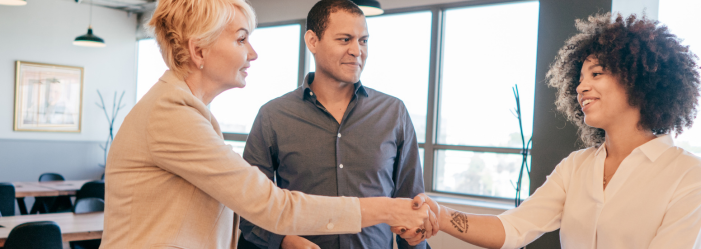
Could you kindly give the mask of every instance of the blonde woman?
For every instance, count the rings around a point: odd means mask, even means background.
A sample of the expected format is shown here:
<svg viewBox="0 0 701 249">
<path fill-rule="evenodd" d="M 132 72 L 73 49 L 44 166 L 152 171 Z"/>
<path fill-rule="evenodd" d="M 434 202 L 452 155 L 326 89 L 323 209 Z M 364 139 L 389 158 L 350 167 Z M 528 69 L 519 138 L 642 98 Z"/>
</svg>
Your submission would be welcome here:
<svg viewBox="0 0 701 249">
<path fill-rule="evenodd" d="M 231 248 L 234 242 L 235 212 L 264 229 L 280 234 L 300 235 L 358 233 L 362 228 L 382 223 L 409 228 L 416 233 L 434 228 L 428 218 L 432 214 L 418 197 L 414 203 L 407 199 L 332 197 L 315 196 L 279 189 L 261 172 L 247 163 L 224 142 L 218 123 L 206 107 L 217 95 L 226 90 L 245 87 L 246 70 L 257 56 L 247 39 L 255 26 L 255 15 L 251 7 L 242 0 L 161 0 L 149 24 L 153 29 L 164 59 L 169 69 L 127 115 L 111 147 L 106 170 L 106 193 L 105 226 L 101 248 Z M 412 205 L 423 206 L 418 210 L 412 209 Z"/>
</svg>

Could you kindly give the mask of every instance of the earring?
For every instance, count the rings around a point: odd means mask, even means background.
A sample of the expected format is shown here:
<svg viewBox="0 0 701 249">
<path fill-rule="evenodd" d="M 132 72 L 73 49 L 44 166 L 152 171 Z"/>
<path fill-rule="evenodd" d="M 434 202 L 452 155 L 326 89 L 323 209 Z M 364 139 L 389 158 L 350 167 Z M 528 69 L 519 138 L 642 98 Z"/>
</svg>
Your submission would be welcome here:
<svg viewBox="0 0 701 249">
<path fill-rule="evenodd" d="M 199 69 L 203 69 L 204 65 L 202 63 L 199 68 Z"/>
</svg>

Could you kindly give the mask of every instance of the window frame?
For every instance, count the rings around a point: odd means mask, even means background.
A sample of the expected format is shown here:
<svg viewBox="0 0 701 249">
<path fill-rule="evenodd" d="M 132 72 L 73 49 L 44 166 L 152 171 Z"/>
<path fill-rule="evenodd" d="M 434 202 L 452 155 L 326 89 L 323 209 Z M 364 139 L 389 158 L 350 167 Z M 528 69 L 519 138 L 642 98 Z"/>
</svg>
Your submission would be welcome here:
<svg viewBox="0 0 701 249">
<path fill-rule="evenodd" d="M 504 147 L 491 147 L 440 144 L 436 143 L 440 102 L 442 62 L 444 42 L 443 44 L 445 17 L 444 12 L 451 9 L 511 3 L 530 2 L 535 0 L 477 0 L 452 3 L 438 4 L 385 10 L 383 15 L 402 14 L 429 10 L 432 14 L 431 33 L 429 72 L 426 125 L 425 142 L 417 145 L 424 150 L 423 160 L 425 192 L 433 195 L 480 200 L 488 200 L 509 203 L 513 202 L 513 198 L 508 198 L 441 191 L 437 191 L 434 183 L 435 175 L 436 155 L 438 150 L 448 150 L 497 153 L 502 154 L 513 154 L 522 155 L 522 148 Z M 265 23 L 258 25 L 258 27 L 270 27 L 293 24 L 301 24 L 300 35 L 298 86 L 301 86 L 308 70 L 310 58 L 307 53 L 304 37 L 306 30 L 306 19 Z M 235 133 L 223 133 L 225 140 L 245 142 L 249 134 Z"/>
</svg>

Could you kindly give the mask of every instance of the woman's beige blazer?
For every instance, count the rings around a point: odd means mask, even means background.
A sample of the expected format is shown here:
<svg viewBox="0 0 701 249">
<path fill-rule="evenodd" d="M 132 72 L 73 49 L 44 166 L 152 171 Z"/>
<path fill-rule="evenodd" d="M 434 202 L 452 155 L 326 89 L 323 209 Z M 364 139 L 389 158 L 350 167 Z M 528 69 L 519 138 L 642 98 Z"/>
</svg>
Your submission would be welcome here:
<svg viewBox="0 0 701 249">
<path fill-rule="evenodd" d="M 300 235 L 358 233 L 361 229 L 360 205 L 358 198 L 313 196 L 298 192 L 279 189 L 261 172 L 247 163 L 225 143 L 218 123 L 204 104 L 192 94 L 185 82 L 179 79 L 169 70 L 134 107 L 126 117 L 115 138 L 109 153 L 106 171 L 106 195 L 105 224 L 101 248 L 129 249 L 144 248 L 178 248 L 197 249 L 232 248 L 235 218 L 233 211 L 259 226 L 274 233 Z M 244 108 L 237 105 L 229 108 Z"/>
</svg>

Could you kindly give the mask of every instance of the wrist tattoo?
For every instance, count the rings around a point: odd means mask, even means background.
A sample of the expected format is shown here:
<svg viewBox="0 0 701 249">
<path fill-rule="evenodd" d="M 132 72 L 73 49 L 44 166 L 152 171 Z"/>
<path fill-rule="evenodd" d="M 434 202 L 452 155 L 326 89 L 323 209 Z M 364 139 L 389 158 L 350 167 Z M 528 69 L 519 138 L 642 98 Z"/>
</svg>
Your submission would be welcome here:
<svg viewBox="0 0 701 249">
<path fill-rule="evenodd" d="M 468 224 L 468 219 L 467 215 L 458 211 L 456 211 L 451 214 L 452 219 L 451 220 L 451 224 L 461 233 L 467 233 L 469 225 Z"/>
</svg>

